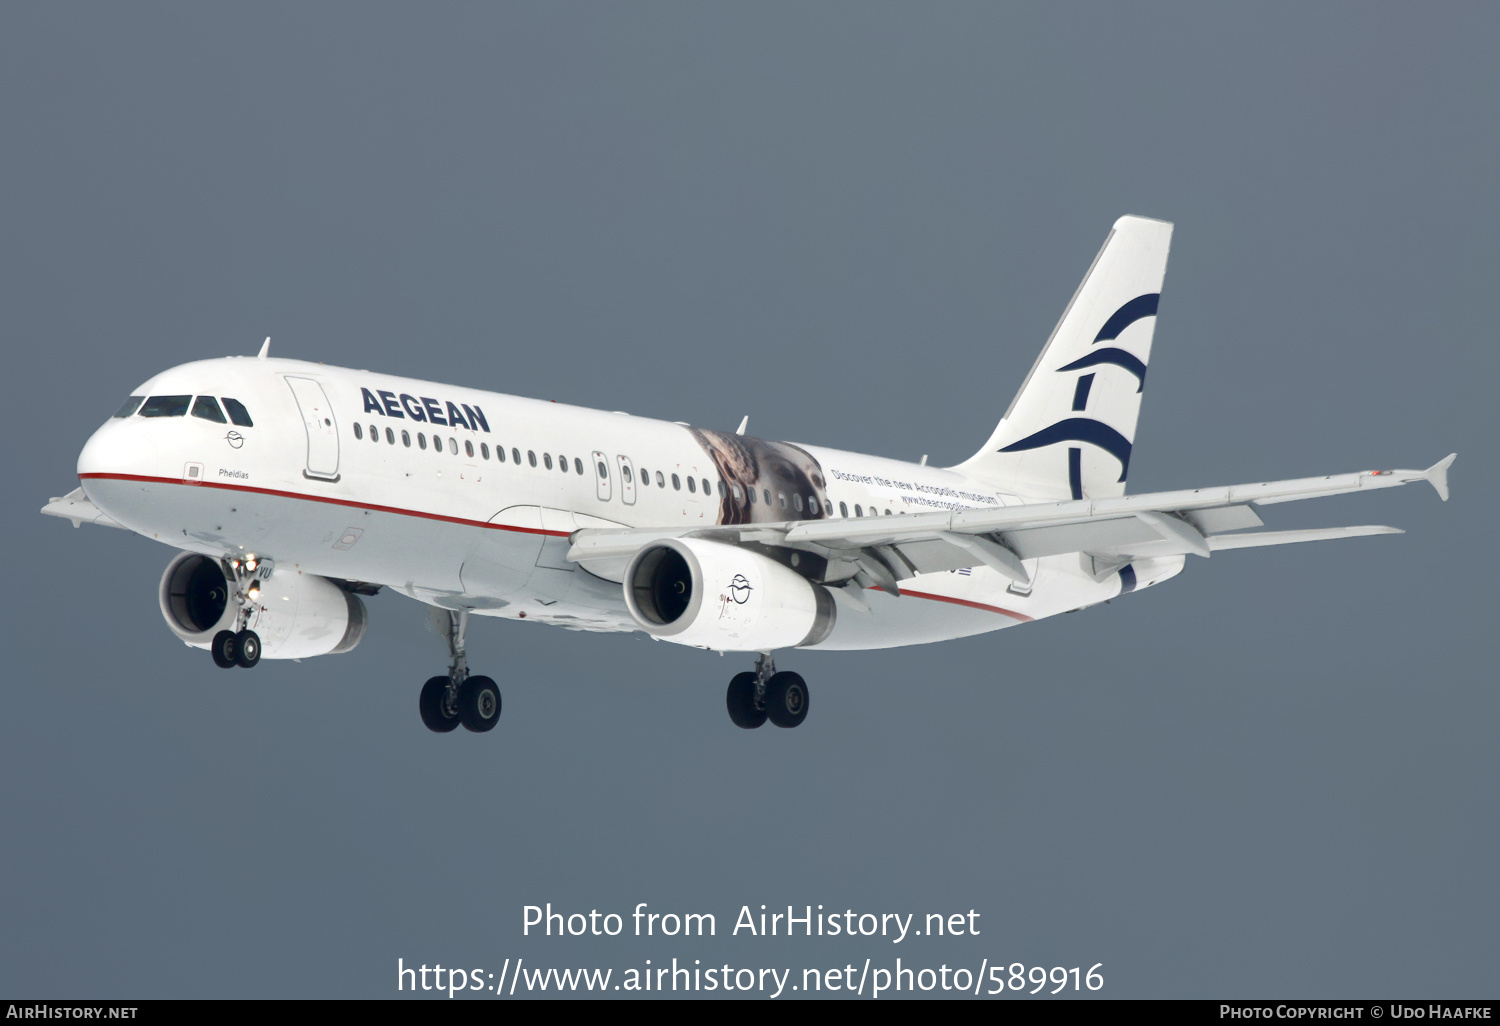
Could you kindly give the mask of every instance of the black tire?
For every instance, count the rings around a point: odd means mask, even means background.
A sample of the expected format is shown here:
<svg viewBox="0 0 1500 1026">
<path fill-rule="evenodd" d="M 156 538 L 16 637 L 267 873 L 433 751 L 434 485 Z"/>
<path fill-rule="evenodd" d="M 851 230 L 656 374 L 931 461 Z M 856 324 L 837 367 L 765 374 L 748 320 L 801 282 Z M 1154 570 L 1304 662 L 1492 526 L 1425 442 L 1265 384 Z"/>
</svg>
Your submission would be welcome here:
<svg viewBox="0 0 1500 1026">
<path fill-rule="evenodd" d="M 421 689 L 419 701 L 419 709 L 423 723 L 429 730 L 439 733 L 451 732 L 460 725 L 460 717 L 457 709 L 452 710 L 451 714 L 444 708 L 448 681 L 447 675 L 430 678 Z"/>
<path fill-rule="evenodd" d="M 767 685 L 766 692 L 767 715 L 772 723 L 779 727 L 792 728 L 802 723 L 808 712 L 808 688 L 802 677 L 794 672 L 784 671 L 773 675 Z"/>
<path fill-rule="evenodd" d="M 250 630 L 245 630 L 238 633 L 235 637 L 235 657 L 237 665 L 243 668 L 253 668 L 259 661 L 261 657 L 261 642 L 258 634 Z"/>
<path fill-rule="evenodd" d="M 726 697 L 726 704 L 729 716 L 734 725 L 743 729 L 752 729 L 760 727 L 767 720 L 767 711 L 763 708 L 757 709 L 755 705 L 755 688 L 757 676 L 754 672 L 743 672 L 735 676 L 728 685 Z"/>
<path fill-rule="evenodd" d="M 227 630 L 221 630 L 214 637 L 211 643 L 210 650 L 214 663 L 221 668 L 231 668 L 238 665 L 236 658 L 237 649 L 235 632 Z"/>
<path fill-rule="evenodd" d="M 492 730 L 498 722 L 502 710 L 501 696 L 497 685 L 492 679 L 484 676 L 470 676 L 460 687 L 458 699 L 461 720 L 464 727 L 473 732 L 480 733 Z"/>
</svg>

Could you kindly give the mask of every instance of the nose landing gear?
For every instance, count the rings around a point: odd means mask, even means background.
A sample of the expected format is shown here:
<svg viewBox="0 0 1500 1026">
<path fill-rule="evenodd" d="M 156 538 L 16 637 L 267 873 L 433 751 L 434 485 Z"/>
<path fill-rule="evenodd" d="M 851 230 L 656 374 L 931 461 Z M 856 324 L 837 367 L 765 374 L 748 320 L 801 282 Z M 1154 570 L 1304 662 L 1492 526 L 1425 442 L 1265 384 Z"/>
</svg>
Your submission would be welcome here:
<svg viewBox="0 0 1500 1026">
<path fill-rule="evenodd" d="M 791 671 L 777 672 L 770 654 L 763 654 L 758 658 L 755 671 L 740 673 L 731 680 L 726 695 L 726 705 L 731 721 L 742 729 L 758 728 L 769 719 L 776 726 L 790 728 L 797 726 L 805 719 L 809 704 L 808 687 L 801 676 Z"/>
<path fill-rule="evenodd" d="M 449 733 L 460 725 L 475 733 L 489 732 L 497 725 L 502 709 L 501 695 L 495 681 L 487 676 L 469 676 L 464 640 L 469 612 L 449 610 L 448 643 L 452 659 L 447 676 L 434 676 L 424 684 L 419 697 L 419 710 L 423 724 L 436 733 Z"/>
<path fill-rule="evenodd" d="M 244 560 L 226 558 L 221 564 L 227 586 L 235 589 L 228 599 L 240 606 L 235 621 L 235 630 L 220 630 L 209 645 L 214 663 L 221 668 L 254 668 L 261 658 L 261 641 L 257 633 L 247 628 L 259 595 L 260 582 L 268 578 L 275 566 L 271 560 L 252 557 Z"/>
</svg>

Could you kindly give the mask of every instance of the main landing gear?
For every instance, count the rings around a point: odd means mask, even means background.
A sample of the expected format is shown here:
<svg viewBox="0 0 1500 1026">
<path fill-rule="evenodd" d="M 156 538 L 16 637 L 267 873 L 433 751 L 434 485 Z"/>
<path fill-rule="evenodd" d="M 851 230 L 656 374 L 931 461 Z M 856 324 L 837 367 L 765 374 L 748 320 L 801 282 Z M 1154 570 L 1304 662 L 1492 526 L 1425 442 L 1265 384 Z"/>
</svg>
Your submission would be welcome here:
<svg viewBox="0 0 1500 1026">
<path fill-rule="evenodd" d="M 809 706 L 807 685 L 800 675 L 789 671 L 777 672 L 770 654 L 762 654 L 757 661 L 755 671 L 740 673 L 731 680 L 727 690 L 726 703 L 730 718 L 735 725 L 744 729 L 755 729 L 768 720 L 777 726 L 787 728 L 796 727 L 805 719 Z"/>
<path fill-rule="evenodd" d="M 233 593 L 226 596 L 226 603 L 233 602 L 239 606 L 234 630 L 220 630 L 212 639 L 209 650 L 217 667 L 228 669 L 237 666 L 248 669 L 257 665 L 261 657 L 261 640 L 256 632 L 248 629 L 248 623 L 259 596 L 261 582 L 270 576 L 274 565 L 271 560 L 251 557 L 243 560 L 233 559 L 222 560 L 226 588 L 233 588 Z"/>
<path fill-rule="evenodd" d="M 501 696 L 495 681 L 485 676 L 469 676 L 464 642 L 469 612 L 449 610 L 448 643 L 452 659 L 447 676 L 434 676 L 425 683 L 420 692 L 419 709 L 423 723 L 432 731 L 440 733 L 450 732 L 460 725 L 473 732 L 487 732 L 495 727 L 501 714 Z"/>
</svg>

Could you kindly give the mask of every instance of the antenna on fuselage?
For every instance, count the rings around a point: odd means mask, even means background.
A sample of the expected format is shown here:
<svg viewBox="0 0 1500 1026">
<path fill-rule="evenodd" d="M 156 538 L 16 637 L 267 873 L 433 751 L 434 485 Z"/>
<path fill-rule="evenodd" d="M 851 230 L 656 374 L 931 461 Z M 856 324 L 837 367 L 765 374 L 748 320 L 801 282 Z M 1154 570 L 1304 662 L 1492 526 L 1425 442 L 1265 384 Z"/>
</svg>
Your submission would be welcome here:
<svg viewBox="0 0 1500 1026">
<path fill-rule="evenodd" d="M 745 415 L 737 428 L 735 433 L 742 436 L 744 435 L 748 424 L 748 415 Z"/>
<path fill-rule="evenodd" d="M 270 340 L 269 335 L 265 340 L 257 355 L 257 359 L 263 360 L 267 359 L 268 355 Z"/>
</svg>

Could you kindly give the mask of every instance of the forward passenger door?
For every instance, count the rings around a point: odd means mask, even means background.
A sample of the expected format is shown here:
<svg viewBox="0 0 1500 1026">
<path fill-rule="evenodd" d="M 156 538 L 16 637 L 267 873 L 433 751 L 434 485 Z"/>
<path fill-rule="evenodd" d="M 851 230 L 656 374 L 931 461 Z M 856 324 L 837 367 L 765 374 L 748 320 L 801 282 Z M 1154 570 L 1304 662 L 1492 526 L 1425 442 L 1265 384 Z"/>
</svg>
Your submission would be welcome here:
<svg viewBox="0 0 1500 1026">
<path fill-rule="evenodd" d="M 332 408 L 320 384 L 311 378 L 288 376 L 284 379 L 292 391 L 301 413 L 307 435 L 307 455 L 304 478 L 338 481 L 340 456 L 337 425 Z"/>
</svg>

